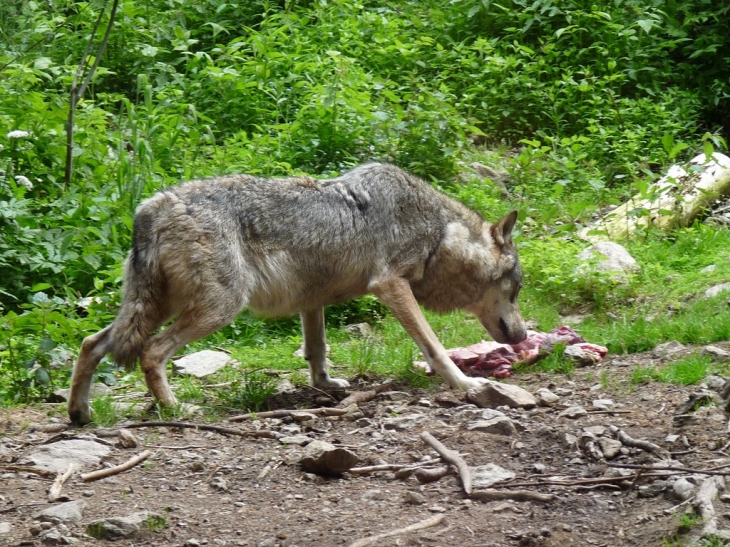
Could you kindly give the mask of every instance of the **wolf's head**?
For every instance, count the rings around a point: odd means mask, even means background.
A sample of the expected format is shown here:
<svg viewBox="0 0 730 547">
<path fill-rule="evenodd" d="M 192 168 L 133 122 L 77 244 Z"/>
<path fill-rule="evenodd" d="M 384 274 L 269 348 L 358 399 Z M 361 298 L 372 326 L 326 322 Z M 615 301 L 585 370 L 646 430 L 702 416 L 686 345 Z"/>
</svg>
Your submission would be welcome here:
<svg viewBox="0 0 730 547">
<path fill-rule="evenodd" d="M 512 211 L 499 221 L 491 225 L 484 223 L 482 235 L 485 247 L 491 250 L 493 257 L 484 264 L 490 281 L 483 284 L 481 299 L 465 308 L 469 312 L 474 313 L 493 338 L 499 343 L 514 344 L 521 342 L 526 338 L 526 327 L 518 307 L 517 298 L 522 286 L 522 272 L 511 234 L 517 218 L 517 211 Z"/>
</svg>

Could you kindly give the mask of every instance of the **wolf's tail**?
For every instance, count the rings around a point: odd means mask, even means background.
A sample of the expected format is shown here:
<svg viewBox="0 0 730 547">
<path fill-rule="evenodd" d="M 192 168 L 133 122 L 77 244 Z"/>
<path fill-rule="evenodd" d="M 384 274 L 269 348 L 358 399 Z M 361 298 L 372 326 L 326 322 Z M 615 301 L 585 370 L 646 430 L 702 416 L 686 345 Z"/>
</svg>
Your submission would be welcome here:
<svg viewBox="0 0 730 547">
<path fill-rule="evenodd" d="M 143 205 L 137 211 L 134 222 L 132 248 L 128 256 L 125 267 L 123 299 L 111 333 L 111 353 L 116 362 L 128 368 L 133 366 L 140 356 L 146 342 L 150 336 L 161 324 L 164 319 L 165 286 L 164 277 L 160 268 L 154 217 L 151 210 Z"/>
</svg>

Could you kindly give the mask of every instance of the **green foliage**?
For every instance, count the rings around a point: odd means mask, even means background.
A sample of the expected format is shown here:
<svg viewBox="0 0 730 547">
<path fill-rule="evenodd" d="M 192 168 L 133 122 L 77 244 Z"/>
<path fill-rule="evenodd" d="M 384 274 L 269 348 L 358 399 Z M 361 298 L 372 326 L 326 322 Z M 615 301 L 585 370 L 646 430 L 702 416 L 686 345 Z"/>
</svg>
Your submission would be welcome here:
<svg viewBox="0 0 730 547">
<path fill-rule="evenodd" d="M 269 397 L 276 392 L 278 382 L 276 378 L 256 370 L 245 370 L 241 375 L 238 381 L 234 382 L 229 391 L 223 394 L 224 401 L 227 407 L 248 412 L 258 412 L 267 408 Z"/>
<path fill-rule="evenodd" d="M 509 0 L 500 3 L 478 0 L 333 1 L 224 3 L 217 0 L 121 0 L 108 45 L 75 117 L 73 181 L 64 182 L 65 142 L 70 86 L 105 1 L 47 0 L 43 2 L 4 2 L 0 8 L 0 321 L 0 402 L 43 399 L 53 387 L 65 384 L 69 369 L 58 355 L 110 321 L 118 302 L 122 263 L 129 247 L 134 207 L 157 189 L 191 178 L 237 171 L 271 176 L 303 172 L 329 177 L 365 160 L 391 161 L 415 172 L 493 220 L 512 207 L 520 208 L 521 233 L 516 233 L 525 272 L 522 310 L 545 327 L 556 326 L 560 314 L 588 308 L 595 316 L 585 324 L 584 335 L 617 351 L 637 351 L 672 337 L 684 342 L 710 341 L 730 336 L 728 313 L 712 313 L 719 303 L 682 299 L 729 275 L 719 256 L 730 244 L 726 231 L 694 226 L 666 237 L 648 232 L 631 245 L 644 270 L 624 285 L 602 275 L 577 275 L 575 257 L 580 247 L 570 236 L 602 208 L 645 190 L 664 167 L 700 151 L 727 149 L 730 105 L 730 3 L 698 1 L 658 3 L 640 0 L 605 2 Z M 356 342 L 340 350 L 341 363 L 355 362 L 353 374 L 396 372 L 408 378 L 415 347 L 376 300 L 369 297 L 330 309 L 329 325 L 369 321 L 383 338 Z M 209 340 L 236 345 L 256 367 L 297 366 L 290 352 L 301 340 L 297 321 L 264 322 L 245 314 Z M 498 167 L 511 175 L 509 205 L 496 188 L 475 177 L 463 182 L 457 176 L 461 162 L 482 161 L 488 154 L 474 143 L 498 150 Z M 448 347 L 484 335 L 480 325 L 459 314 L 430 319 Z M 719 264 L 710 280 L 695 273 L 709 263 Z M 200 397 L 192 383 L 183 390 L 192 401 Z M 114 378 L 107 364 L 97 375 Z M 344 341 L 346 336 L 335 329 L 331 338 Z"/>
</svg>

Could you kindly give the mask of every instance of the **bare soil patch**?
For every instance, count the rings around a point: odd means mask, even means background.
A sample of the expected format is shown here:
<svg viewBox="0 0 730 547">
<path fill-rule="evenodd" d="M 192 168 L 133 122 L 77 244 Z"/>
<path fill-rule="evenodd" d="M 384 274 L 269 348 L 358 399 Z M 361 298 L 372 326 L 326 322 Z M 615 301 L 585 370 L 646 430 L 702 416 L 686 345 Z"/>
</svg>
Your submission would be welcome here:
<svg viewBox="0 0 730 547">
<path fill-rule="evenodd" d="M 466 498 L 455 472 L 433 483 L 420 484 L 414 475 L 401 480 L 391 471 L 327 478 L 302 472 L 298 463 L 303 447 L 274 438 L 246 438 L 213 431 L 162 427 L 132 429 L 140 445 L 124 449 L 101 428 L 64 429 L 67 419 L 58 405 L 47 405 L 38 410 L 13 409 L 0 413 L 0 533 L 0 544 L 9 546 L 61 544 L 94 545 L 105 542 L 86 536 L 88 524 L 104 518 L 146 511 L 162 516 L 137 534 L 117 541 L 117 545 L 189 546 L 206 545 L 265 547 L 348 546 L 362 539 L 443 515 L 443 520 L 435 526 L 378 540 L 377 546 L 615 546 L 658 546 L 687 530 L 680 530 L 680 515 L 693 504 L 677 498 L 671 486 L 678 476 L 697 486 L 708 476 L 694 472 L 673 472 L 671 477 L 637 476 L 634 469 L 624 483 L 590 482 L 611 472 L 608 464 L 650 465 L 659 461 L 658 455 L 626 445 L 612 461 L 594 459 L 580 440 L 586 428 L 615 426 L 634 438 L 652 442 L 671 453 L 684 469 L 705 470 L 730 464 L 730 455 L 722 450 L 728 438 L 726 414 L 715 405 L 703 406 L 681 421 L 674 418 L 675 411 L 701 387 L 652 383 L 640 385 L 630 383 L 631 368 L 658 362 L 647 353 L 628 356 L 611 356 L 599 366 L 580 369 L 570 376 L 522 372 L 507 380 L 532 392 L 545 386 L 561 396 L 556 406 L 527 409 L 499 409 L 517 424 L 517 434 L 497 435 L 470 429 L 479 410 L 469 407 L 462 394 L 446 389 L 427 391 L 398 386 L 361 406 L 362 417 L 319 416 L 303 422 L 288 418 L 214 424 L 247 431 L 256 429 L 289 436 L 300 435 L 348 448 L 360 457 L 359 466 L 382 464 L 412 464 L 438 455 L 419 438 L 423 430 L 431 433 L 448 448 L 459 452 L 471 467 L 495 464 L 515 474 L 514 479 L 491 487 L 498 490 L 522 490 L 555 495 L 550 502 L 503 500 L 485 502 Z M 54 440 L 81 436 L 114 445 L 102 465 L 116 465 L 147 449 L 153 454 L 141 464 L 118 475 L 92 482 L 81 481 L 80 474 L 94 469 L 77 470 L 62 486 L 62 499 L 85 501 L 81 521 L 38 523 L 37 513 L 60 502 L 48 503 L 47 495 L 54 478 L 12 467 L 39 446 Z M 322 393 L 302 389 L 295 398 L 276 400 L 276 407 L 320 407 Z M 412 416 L 414 421 L 396 429 L 386 428 L 386 418 Z M 558 417 L 565 408 L 581 405 L 588 413 L 576 418 Z M 721 529 L 730 513 L 721 500 L 714 503 Z M 595 410 L 594 401 L 601 399 L 613 401 L 608 410 Z M 60 539 L 43 538 L 43 528 L 57 528 Z M 688 531 L 690 535 L 702 527 L 700 523 Z M 570 434 L 579 441 L 571 445 Z"/>
</svg>

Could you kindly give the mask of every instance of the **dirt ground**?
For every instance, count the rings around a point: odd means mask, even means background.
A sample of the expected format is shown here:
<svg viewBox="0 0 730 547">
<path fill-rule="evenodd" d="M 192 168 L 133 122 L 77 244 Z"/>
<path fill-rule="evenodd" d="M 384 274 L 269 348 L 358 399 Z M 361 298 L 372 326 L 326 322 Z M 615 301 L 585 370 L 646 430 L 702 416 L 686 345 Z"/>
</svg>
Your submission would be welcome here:
<svg viewBox="0 0 730 547">
<path fill-rule="evenodd" d="M 43 538 L 36 514 L 49 506 L 46 495 L 54 478 L 15 468 L 31 450 L 51 440 L 99 434 L 100 442 L 113 443 L 117 440 L 92 427 L 59 431 L 67 421 L 59 405 L 48 405 L 38 410 L 11 410 L 0 413 L 0 544 L 9 546 L 61 544 L 94 545 L 107 542 L 86 536 L 87 525 L 95 520 L 148 510 L 163 517 L 138 534 L 115 541 L 116 545 L 194 546 L 205 545 L 265 547 L 348 546 L 362 539 L 443 515 L 443 520 L 435 526 L 375 541 L 376 546 L 546 546 L 652 546 L 688 544 L 687 519 L 681 516 L 693 504 L 670 494 L 672 481 L 681 476 L 698 486 L 708 475 L 678 470 L 671 479 L 631 475 L 622 484 L 590 482 L 613 472 L 607 464 L 652 464 L 661 458 L 640 448 L 625 446 L 611 462 L 594 459 L 581 441 L 571 445 L 569 434 L 580 440 L 586 426 L 616 426 L 635 439 L 648 440 L 671 452 L 684 469 L 705 470 L 730 464 L 730 455 L 722 450 L 728 440 L 727 415 L 714 404 L 694 410 L 687 419 L 675 419 L 674 414 L 700 387 L 652 383 L 639 385 L 630 383 L 632 367 L 660 363 L 649 354 L 609 357 L 600 366 L 578 369 L 571 376 L 522 372 L 507 380 L 532 392 L 546 387 L 560 396 L 555 406 L 526 409 L 499 408 L 517 424 L 517 434 L 497 435 L 469 429 L 475 415 L 462 394 L 443 388 L 432 392 L 399 386 L 362 405 L 360 418 L 324 417 L 301 423 L 288 418 L 216 424 L 245 430 L 258 429 L 291 436 L 298 434 L 351 449 L 360 459 L 358 466 L 386 463 L 409 464 L 438 456 L 418 435 L 428 430 L 447 447 L 460 453 L 471 468 L 492 463 L 515 473 L 514 479 L 491 487 L 498 490 L 524 490 L 554 495 L 553 501 L 473 500 L 464 495 L 459 478 L 453 473 L 435 482 L 420 484 L 414 476 L 397 479 L 392 471 L 326 478 L 303 472 L 298 463 L 303 447 L 273 438 L 244 438 L 207 431 L 162 427 L 130 429 L 141 444 L 132 448 L 113 447 L 104 463 L 118 465 L 146 448 L 153 454 L 142 464 L 120 474 L 93 482 L 83 482 L 77 472 L 63 485 L 61 500 L 85 500 L 81 521 L 44 524 L 59 527 L 61 538 Z M 300 389 L 295 398 L 275 400 L 275 407 L 318 407 L 322 393 Z M 386 418 L 416 416 L 413 423 L 394 429 L 385 428 Z M 718 499 L 714 504 L 721 529 L 730 517 L 730 508 Z M 588 413 L 576 418 L 558 417 L 565 408 L 581 405 Z M 608 410 L 595 410 L 594 400 L 612 400 Z M 688 533 L 695 534 L 703 525 L 695 522 Z"/>
</svg>

